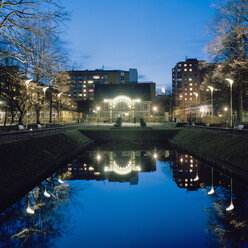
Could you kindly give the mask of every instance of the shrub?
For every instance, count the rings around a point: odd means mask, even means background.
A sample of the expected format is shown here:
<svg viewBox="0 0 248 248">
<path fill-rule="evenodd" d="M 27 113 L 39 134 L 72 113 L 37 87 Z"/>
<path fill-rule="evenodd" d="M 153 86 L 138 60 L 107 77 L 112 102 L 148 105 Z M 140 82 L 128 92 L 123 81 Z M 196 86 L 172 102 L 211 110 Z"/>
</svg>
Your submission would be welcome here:
<svg viewBox="0 0 248 248">
<path fill-rule="evenodd" d="M 140 118 L 140 126 L 142 127 L 146 127 L 146 124 L 143 118 Z"/>
<path fill-rule="evenodd" d="M 122 125 L 122 121 L 121 117 L 118 117 L 114 125 L 114 127 L 121 127 Z"/>
</svg>

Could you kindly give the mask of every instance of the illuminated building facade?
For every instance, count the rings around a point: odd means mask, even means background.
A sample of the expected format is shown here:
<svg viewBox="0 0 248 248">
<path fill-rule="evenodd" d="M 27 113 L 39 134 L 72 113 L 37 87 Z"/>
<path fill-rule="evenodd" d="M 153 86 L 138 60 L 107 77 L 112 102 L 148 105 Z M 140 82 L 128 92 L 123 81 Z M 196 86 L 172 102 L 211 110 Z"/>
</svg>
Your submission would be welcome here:
<svg viewBox="0 0 248 248">
<path fill-rule="evenodd" d="M 200 103 L 200 87 L 203 80 L 203 76 L 204 74 L 201 68 L 202 65 L 205 64 L 205 61 L 199 61 L 196 59 L 186 59 L 186 61 L 178 62 L 172 70 L 172 90 L 175 107 L 187 107 L 192 105 L 196 105 Z"/>
<path fill-rule="evenodd" d="M 138 83 L 138 74 L 137 69 L 129 69 L 129 71 L 117 70 L 86 70 L 72 71 L 68 71 L 70 76 L 72 85 L 71 90 L 71 97 L 75 100 L 94 100 L 94 93 L 96 85 L 109 84 L 127 84 Z"/>
<path fill-rule="evenodd" d="M 130 182 L 131 185 L 138 183 L 138 174 L 141 172 L 148 172 L 156 170 L 156 161 L 153 157 L 151 152 L 145 151 L 103 151 L 99 152 L 95 151 L 92 151 L 81 157 L 76 160 L 72 161 L 67 167 L 62 170 L 62 179 L 67 180 L 76 180 L 80 179 L 87 180 L 96 180 L 100 181 L 106 179 L 111 182 Z"/>
<path fill-rule="evenodd" d="M 140 84 L 108 85 L 96 85 L 95 90 L 95 101 L 101 108 L 101 120 L 106 121 L 112 122 L 120 116 L 124 121 L 128 121 L 132 122 L 137 119 L 142 118 L 146 119 L 150 117 L 151 113 L 152 102 L 155 100 L 155 83 L 138 83 Z"/>
</svg>

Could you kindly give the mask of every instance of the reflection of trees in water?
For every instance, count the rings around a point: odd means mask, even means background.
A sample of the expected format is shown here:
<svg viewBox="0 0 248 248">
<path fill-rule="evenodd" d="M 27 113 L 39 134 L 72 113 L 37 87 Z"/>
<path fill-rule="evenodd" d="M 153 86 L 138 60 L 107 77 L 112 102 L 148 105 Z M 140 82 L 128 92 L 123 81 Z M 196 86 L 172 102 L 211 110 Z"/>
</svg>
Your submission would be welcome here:
<svg viewBox="0 0 248 248">
<path fill-rule="evenodd" d="M 226 208 L 230 203 L 230 190 L 223 187 L 216 187 L 215 192 L 211 197 L 214 206 L 205 210 L 208 216 L 207 231 L 214 237 L 208 242 L 209 247 L 247 247 L 248 241 L 248 193 L 244 190 L 240 189 L 240 185 L 238 191 L 234 191 L 233 195 L 235 200 L 234 202 L 235 208 L 231 211 L 227 213 Z"/>
<path fill-rule="evenodd" d="M 49 181 L 44 182 L 31 191 L 28 195 L 24 197 L 0 215 L 0 246 L 7 247 L 47 247 L 52 245 L 54 238 L 62 236 L 60 234 L 67 232 L 66 227 L 66 223 L 68 223 L 70 217 L 66 211 L 69 201 L 73 200 L 75 189 L 73 189 L 68 185 L 59 183 L 51 178 Z M 35 211 L 35 215 L 31 215 L 26 212 L 28 202 Z M 44 196 L 45 187 L 51 196 L 49 198 Z"/>
</svg>

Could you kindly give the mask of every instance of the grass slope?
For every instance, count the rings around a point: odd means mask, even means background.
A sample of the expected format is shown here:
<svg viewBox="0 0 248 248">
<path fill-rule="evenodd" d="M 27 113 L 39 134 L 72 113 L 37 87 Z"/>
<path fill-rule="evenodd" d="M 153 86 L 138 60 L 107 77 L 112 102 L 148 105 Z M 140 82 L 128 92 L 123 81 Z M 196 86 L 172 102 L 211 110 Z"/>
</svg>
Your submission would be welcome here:
<svg viewBox="0 0 248 248">
<path fill-rule="evenodd" d="M 33 172 L 49 163 L 56 160 L 64 154 L 68 152 L 78 148 L 90 140 L 90 139 L 85 136 L 77 130 L 71 130 L 60 133 L 21 140 L 13 142 L 5 143 L 0 145 L 0 153 L 1 161 L 0 168 L 1 172 L 0 177 L 0 184 L 8 184 L 15 181 L 24 176 L 31 175 L 31 177 Z"/>
<path fill-rule="evenodd" d="M 219 160 L 223 160 L 236 166 L 243 169 L 248 170 L 248 137 L 246 137 L 235 135 L 231 135 L 220 133 L 201 130 L 186 129 L 182 129 L 170 140 L 174 143 L 178 145 L 183 148 L 202 154 L 204 157 L 209 155 Z"/>
</svg>

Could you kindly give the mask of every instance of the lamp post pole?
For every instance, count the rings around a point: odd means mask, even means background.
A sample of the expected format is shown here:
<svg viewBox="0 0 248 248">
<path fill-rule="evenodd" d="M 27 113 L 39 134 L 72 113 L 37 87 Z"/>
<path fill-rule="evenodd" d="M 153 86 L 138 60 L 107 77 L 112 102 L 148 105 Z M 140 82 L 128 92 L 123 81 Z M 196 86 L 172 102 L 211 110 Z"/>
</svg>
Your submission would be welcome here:
<svg viewBox="0 0 248 248">
<path fill-rule="evenodd" d="M 198 106 L 198 100 L 197 102 L 198 96 L 199 94 L 195 92 L 192 93 L 195 95 L 196 99 L 196 120 L 197 122 L 197 118 Z"/>
<path fill-rule="evenodd" d="M 29 79 L 25 81 L 26 89 L 26 94 L 25 109 L 25 114 L 27 115 L 26 118 L 26 130 L 28 127 L 28 113 L 26 113 L 28 109 L 27 109 L 28 95 L 28 86 L 29 84 L 32 80 L 33 79 Z"/>
<path fill-rule="evenodd" d="M 100 119 L 100 113 L 101 107 L 99 106 L 96 107 L 97 113 L 97 127 Z"/>
<path fill-rule="evenodd" d="M 156 118 L 157 106 L 155 106 L 153 107 L 154 113 L 154 122 L 156 122 Z"/>
<path fill-rule="evenodd" d="M 206 86 L 210 89 L 211 95 L 211 101 L 212 113 L 212 117 L 214 112 L 213 99 L 213 94 L 214 88 L 210 86 Z"/>
<path fill-rule="evenodd" d="M 60 124 L 60 104 L 61 106 L 60 101 L 60 97 L 62 94 L 63 93 L 59 93 L 57 94 L 58 98 L 58 124 Z"/>
<path fill-rule="evenodd" d="M 44 127 L 46 123 L 45 120 L 45 102 L 46 90 L 50 87 L 44 87 L 43 90 L 44 94 L 44 98 L 43 109 L 43 114 L 44 118 L 43 123 L 44 121 Z"/>
<path fill-rule="evenodd" d="M 230 123 L 231 129 L 233 126 L 233 115 L 232 100 L 232 86 L 234 81 L 231 79 L 227 78 L 225 79 L 229 82 L 230 88 Z"/>
</svg>

